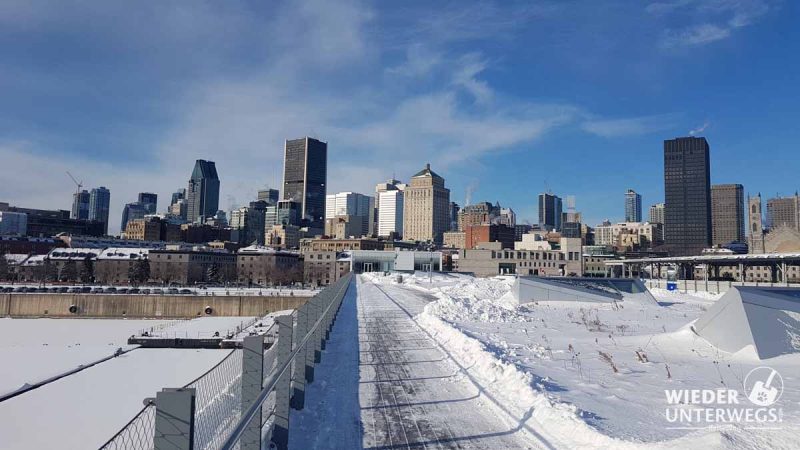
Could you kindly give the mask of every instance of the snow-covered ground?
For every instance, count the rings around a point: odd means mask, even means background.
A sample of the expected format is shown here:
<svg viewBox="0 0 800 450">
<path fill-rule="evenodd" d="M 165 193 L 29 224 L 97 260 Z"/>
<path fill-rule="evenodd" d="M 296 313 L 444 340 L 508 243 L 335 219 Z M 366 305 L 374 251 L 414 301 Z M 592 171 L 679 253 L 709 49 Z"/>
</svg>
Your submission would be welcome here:
<svg viewBox="0 0 800 450">
<path fill-rule="evenodd" d="M 648 304 L 629 301 L 613 304 L 566 302 L 540 302 L 515 307 L 509 299 L 513 277 L 478 279 L 467 276 L 436 274 L 430 282 L 427 273 L 406 277 L 400 287 L 436 297 L 414 320 L 430 333 L 491 393 L 503 399 L 507 407 L 523 414 L 531 407 L 536 429 L 560 447 L 599 448 L 799 448 L 800 440 L 796 432 L 800 425 L 800 352 L 760 361 L 747 350 L 732 355 L 716 349 L 687 327 L 720 296 L 705 293 L 689 294 L 652 291 L 659 304 Z M 776 424 L 732 424 L 707 426 L 706 422 L 690 424 L 669 422 L 664 415 L 669 406 L 664 390 L 683 389 L 732 389 L 741 391 L 746 374 L 761 365 L 776 369 L 783 377 L 784 390 L 780 402 L 784 420 Z M 377 284 L 396 285 L 396 278 L 370 273 L 363 278 Z"/>
</svg>

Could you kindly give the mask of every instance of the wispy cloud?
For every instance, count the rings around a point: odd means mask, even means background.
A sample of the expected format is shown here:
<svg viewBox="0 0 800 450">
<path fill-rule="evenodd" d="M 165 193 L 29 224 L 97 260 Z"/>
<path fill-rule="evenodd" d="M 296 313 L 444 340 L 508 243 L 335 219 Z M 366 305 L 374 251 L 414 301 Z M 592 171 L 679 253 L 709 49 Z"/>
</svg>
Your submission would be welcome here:
<svg viewBox="0 0 800 450">
<path fill-rule="evenodd" d="M 706 121 L 700 126 L 689 131 L 689 136 L 694 136 L 702 133 L 711 125 L 710 122 Z"/>
<path fill-rule="evenodd" d="M 655 15 L 679 15 L 681 20 L 692 20 L 696 23 L 683 27 L 669 28 L 664 31 L 659 44 L 664 49 L 699 46 L 722 40 L 731 36 L 736 30 L 752 24 L 771 9 L 771 3 L 767 0 L 676 0 L 652 3 L 646 7 L 646 11 Z"/>
<path fill-rule="evenodd" d="M 605 119 L 592 119 L 584 121 L 580 127 L 585 131 L 606 138 L 611 138 L 640 135 L 668 130 L 675 127 L 677 117 L 672 114 L 666 114 L 664 115 L 659 115 L 629 118 Z"/>
</svg>

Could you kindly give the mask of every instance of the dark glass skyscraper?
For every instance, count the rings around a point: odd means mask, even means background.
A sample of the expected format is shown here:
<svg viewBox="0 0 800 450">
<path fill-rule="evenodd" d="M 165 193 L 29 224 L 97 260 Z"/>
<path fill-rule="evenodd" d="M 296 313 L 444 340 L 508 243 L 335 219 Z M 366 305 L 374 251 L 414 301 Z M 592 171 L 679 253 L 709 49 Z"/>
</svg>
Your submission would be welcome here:
<svg viewBox="0 0 800 450">
<path fill-rule="evenodd" d="M 147 214 L 156 214 L 157 208 L 157 194 L 144 192 L 138 194 L 138 201 L 144 208 Z"/>
<path fill-rule="evenodd" d="M 551 193 L 543 193 L 538 196 L 539 216 L 539 225 L 544 228 L 550 230 L 561 231 L 561 225 L 563 206 L 562 199 L 559 197 Z"/>
<path fill-rule="evenodd" d="M 73 203 L 71 213 L 71 218 L 76 219 L 88 220 L 89 216 L 90 194 L 87 190 L 83 190 L 73 194 Z"/>
<path fill-rule="evenodd" d="M 188 206 L 187 207 L 187 221 L 191 223 L 196 222 L 204 222 L 206 218 L 212 217 L 217 213 L 219 204 L 219 197 L 220 181 L 213 161 L 197 160 L 194 167 L 188 186 L 186 193 Z"/>
<path fill-rule="evenodd" d="M 642 216 L 641 195 L 630 189 L 628 189 L 625 194 L 625 222 L 642 222 Z"/>
<path fill-rule="evenodd" d="M 326 191 L 327 177 L 327 143 L 308 137 L 286 141 L 285 146 L 284 174 L 283 183 L 283 200 L 293 200 L 300 203 L 300 209 L 303 225 L 319 229 L 324 229 Z"/>
<path fill-rule="evenodd" d="M 89 220 L 91 220 L 103 223 L 103 232 L 106 236 L 108 233 L 108 225 L 110 202 L 110 191 L 104 187 L 91 189 L 89 203 Z"/>
<path fill-rule="evenodd" d="M 710 181 L 710 164 L 709 145 L 704 137 L 684 137 L 664 141 L 665 199 L 665 239 L 671 255 L 685 255 L 698 254 L 705 248 L 710 247 L 712 240 L 712 227 Z"/>
</svg>

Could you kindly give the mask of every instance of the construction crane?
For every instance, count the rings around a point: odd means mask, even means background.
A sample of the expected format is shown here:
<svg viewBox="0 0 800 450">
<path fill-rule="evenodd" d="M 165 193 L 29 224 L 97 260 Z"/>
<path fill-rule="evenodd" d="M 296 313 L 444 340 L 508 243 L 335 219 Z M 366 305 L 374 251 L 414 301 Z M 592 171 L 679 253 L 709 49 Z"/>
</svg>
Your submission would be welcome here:
<svg viewBox="0 0 800 450">
<path fill-rule="evenodd" d="M 78 182 L 74 176 L 68 171 L 65 172 L 68 174 L 68 175 L 76 185 L 77 186 L 77 190 L 76 193 L 80 193 L 83 186 L 83 181 Z"/>
</svg>

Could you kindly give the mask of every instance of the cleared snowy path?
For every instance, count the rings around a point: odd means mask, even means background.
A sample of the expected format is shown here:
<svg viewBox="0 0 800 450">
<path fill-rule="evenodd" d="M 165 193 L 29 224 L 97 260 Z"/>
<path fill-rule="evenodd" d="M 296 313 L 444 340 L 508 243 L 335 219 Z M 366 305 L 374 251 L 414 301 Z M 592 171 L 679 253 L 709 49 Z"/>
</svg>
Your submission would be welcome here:
<svg viewBox="0 0 800 450">
<path fill-rule="evenodd" d="M 465 449 L 540 448 L 530 433 L 522 430 L 522 424 L 509 418 L 491 403 L 479 387 L 472 383 L 451 358 L 413 319 L 432 298 L 418 291 L 392 286 L 377 286 L 359 277 L 345 301 L 321 365 L 315 372 L 317 378 L 308 391 L 306 410 L 292 415 L 291 422 L 292 448 L 354 448 L 353 435 L 361 432 L 361 447 L 369 449 L 423 449 L 460 448 Z M 359 397 L 356 407 L 352 397 Z M 353 385 L 355 379 L 359 381 L 356 389 Z"/>
</svg>

